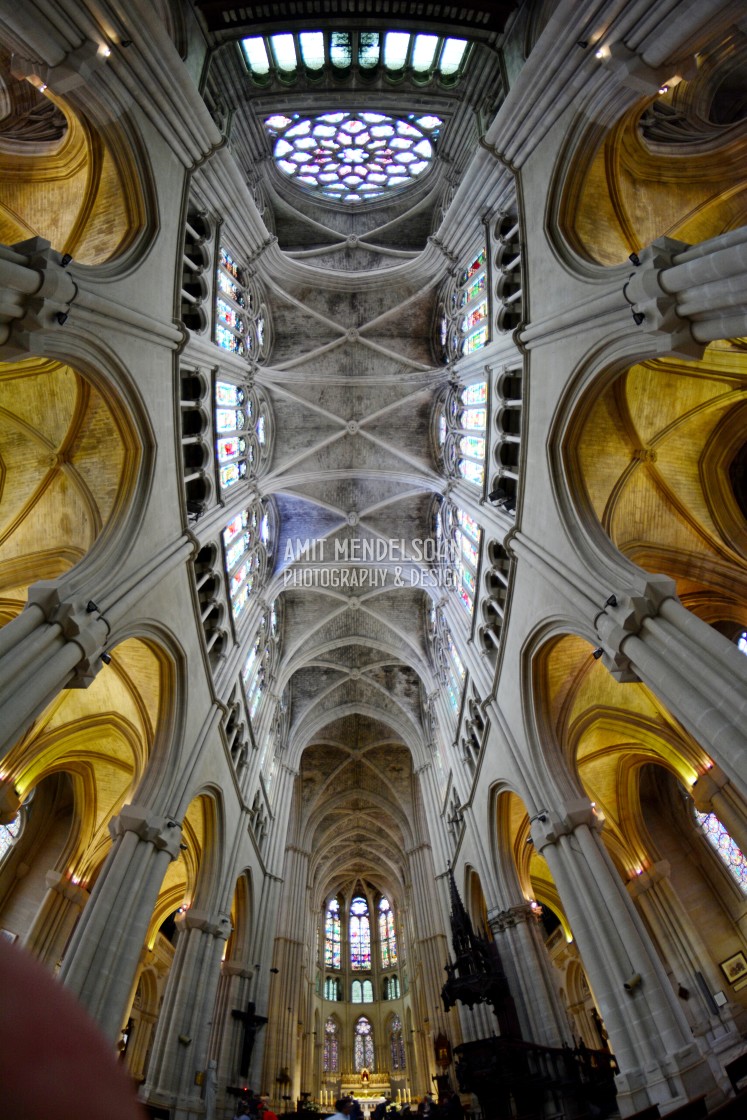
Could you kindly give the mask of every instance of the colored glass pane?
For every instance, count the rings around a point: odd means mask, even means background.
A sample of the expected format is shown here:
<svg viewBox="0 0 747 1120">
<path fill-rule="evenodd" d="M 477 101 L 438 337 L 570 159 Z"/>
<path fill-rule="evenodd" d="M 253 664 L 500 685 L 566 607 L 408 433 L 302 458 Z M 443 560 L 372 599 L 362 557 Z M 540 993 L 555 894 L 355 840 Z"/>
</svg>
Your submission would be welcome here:
<svg viewBox="0 0 747 1120">
<path fill-rule="evenodd" d="M 238 264 L 225 248 L 221 247 L 219 250 L 219 264 L 236 279 L 240 279 L 240 268 Z"/>
<path fill-rule="evenodd" d="M 412 63 L 413 70 L 421 72 L 426 71 L 432 66 L 438 44 L 438 35 L 418 34 L 415 38 L 412 54 Z"/>
<path fill-rule="evenodd" d="M 460 527 L 471 537 L 474 542 L 479 542 L 480 527 L 474 519 L 459 508 L 457 511 L 457 517 Z"/>
<path fill-rule="evenodd" d="M 327 1073 L 337 1073 L 339 1070 L 339 1048 L 338 1027 L 334 1020 L 328 1019 L 325 1024 L 323 1062 L 323 1070 Z"/>
<path fill-rule="evenodd" d="M 304 64 L 307 69 L 314 70 L 322 69 L 325 63 L 324 36 L 322 32 L 307 32 L 299 33 L 299 43 Z"/>
<path fill-rule="evenodd" d="M 397 945 L 394 924 L 394 919 L 389 902 L 386 898 L 382 898 L 379 904 L 379 936 L 381 955 L 381 968 L 389 968 L 397 963 Z"/>
<path fill-rule="evenodd" d="M 241 287 L 223 271 L 219 269 L 218 274 L 218 284 L 219 290 L 241 306 L 244 307 L 244 299 Z"/>
<path fill-rule="evenodd" d="M 230 352 L 239 353 L 243 353 L 245 348 L 243 340 L 232 332 L 224 323 L 217 322 L 215 331 L 217 344 L 222 348 Z"/>
<path fill-rule="evenodd" d="M 384 37 L 384 61 L 386 68 L 394 70 L 401 69 L 406 61 L 411 35 L 405 32 L 387 32 Z"/>
<path fill-rule="evenodd" d="M 219 471 L 219 479 L 221 488 L 228 488 L 237 483 L 241 477 L 239 464 L 233 463 L 228 465 L 221 467 Z"/>
<path fill-rule="evenodd" d="M 231 597 L 232 603 L 232 612 L 234 619 L 238 619 L 247 604 L 250 590 L 248 584 L 245 584 L 236 591 L 232 593 Z"/>
<path fill-rule="evenodd" d="M 245 422 L 245 415 L 242 410 L 224 409 L 220 408 L 216 410 L 216 427 L 219 432 L 228 432 L 243 429 Z"/>
<path fill-rule="evenodd" d="M 463 353 L 471 353 L 483 347 L 488 342 L 488 328 L 486 324 L 467 338 L 463 345 Z"/>
<path fill-rule="evenodd" d="M 464 331 L 470 330 L 480 322 L 487 317 L 488 311 L 487 299 L 483 301 L 476 305 L 462 321 L 461 329 Z"/>
<path fill-rule="evenodd" d="M 226 566 L 228 570 L 232 569 L 249 547 L 250 541 L 249 533 L 245 533 L 233 542 L 230 547 L 226 549 Z"/>
<path fill-rule="evenodd" d="M 447 430 L 445 417 L 442 414 L 439 419 L 438 432 L 438 436 L 439 444 L 441 447 L 445 443 Z"/>
<path fill-rule="evenodd" d="M 482 486 L 484 479 L 484 470 L 483 466 L 471 460 L 460 459 L 458 462 L 458 470 L 462 477 L 478 486 Z"/>
<path fill-rule="evenodd" d="M 336 969 L 341 968 L 341 931 L 339 902 L 334 898 L 328 906 L 325 921 L 325 967 Z"/>
<path fill-rule="evenodd" d="M 695 815 L 697 821 L 708 841 L 714 849 L 727 869 L 743 890 L 747 890 L 747 860 L 741 850 L 716 815 L 712 813 L 707 814 L 701 813 L 696 810 Z"/>
<path fill-rule="evenodd" d="M 470 430 L 485 430 L 486 424 L 486 409 L 482 408 L 467 408 L 461 412 L 459 419 L 460 426 L 465 429 Z"/>
<path fill-rule="evenodd" d="M 223 382 L 218 381 L 215 387 L 215 395 L 216 405 L 226 407 L 238 406 L 243 403 L 244 395 L 243 391 L 238 386 L 231 383 Z"/>
<path fill-rule="evenodd" d="M 351 902 L 349 924 L 349 939 L 350 961 L 351 968 L 355 970 L 368 970 L 371 966 L 371 954 L 370 927 L 367 902 L 362 897 L 358 896 Z"/>
<path fill-rule="evenodd" d="M 743 632 L 739 637 L 737 641 L 737 646 L 739 650 L 745 654 L 747 654 L 747 632 Z"/>
<path fill-rule="evenodd" d="M 219 462 L 226 462 L 236 458 L 246 451 L 246 442 L 244 438 L 236 436 L 224 438 L 217 440 L 217 456 Z"/>
<path fill-rule="evenodd" d="M 230 521 L 223 532 L 224 545 L 229 545 L 234 538 L 245 528 L 248 522 L 248 512 L 244 510 Z"/>
<path fill-rule="evenodd" d="M 459 443 L 459 449 L 462 454 L 483 462 L 485 454 L 485 441 L 483 437 L 469 436 L 461 436 Z"/>
<path fill-rule="evenodd" d="M 391 1021 L 390 1026 L 390 1041 L 392 1065 L 391 1069 L 400 1071 L 405 1069 L 405 1055 L 402 1034 L 402 1024 L 399 1016 L 394 1016 Z"/>
<path fill-rule="evenodd" d="M 365 1068 L 371 1070 L 374 1065 L 374 1049 L 371 1023 L 365 1018 L 361 1018 L 355 1026 L 354 1041 L 354 1070 L 359 1073 Z"/>
<path fill-rule="evenodd" d="M 245 324 L 243 319 L 235 307 L 221 298 L 217 298 L 216 305 L 218 314 L 223 323 L 235 330 L 240 332 L 245 330 Z"/>
</svg>

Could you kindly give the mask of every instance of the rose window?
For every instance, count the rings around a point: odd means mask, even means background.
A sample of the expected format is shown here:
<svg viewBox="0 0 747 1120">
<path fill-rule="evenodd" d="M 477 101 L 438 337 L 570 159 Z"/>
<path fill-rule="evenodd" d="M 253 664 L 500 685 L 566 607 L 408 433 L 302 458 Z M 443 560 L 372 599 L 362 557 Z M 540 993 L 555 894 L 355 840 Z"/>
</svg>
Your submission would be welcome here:
<svg viewBox="0 0 747 1120">
<path fill-rule="evenodd" d="M 273 153 L 276 164 L 281 173 L 306 189 L 325 198 L 348 203 L 362 202 L 408 185 L 423 175 L 432 165 L 437 137 L 443 122 L 437 116 L 411 114 L 404 118 L 394 118 L 379 112 L 348 112 L 339 111 L 312 117 L 273 115 L 264 121 L 270 135 L 276 137 Z"/>
</svg>

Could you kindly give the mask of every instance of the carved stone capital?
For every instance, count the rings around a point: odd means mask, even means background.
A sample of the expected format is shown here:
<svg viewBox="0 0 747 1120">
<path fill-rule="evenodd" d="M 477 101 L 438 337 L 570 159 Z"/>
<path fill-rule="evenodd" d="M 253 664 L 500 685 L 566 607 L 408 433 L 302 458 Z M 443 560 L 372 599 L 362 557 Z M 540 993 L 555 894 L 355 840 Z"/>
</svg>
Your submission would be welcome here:
<svg viewBox="0 0 747 1120">
<path fill-rule="evenodd" d="M 217 939 L 227 940 L 232 930 L 230 919 L 226 914 L 211 914 L 207 912 L 194 909 L 186 909 L 176 920 L 176 924 L 186 930 L 198 930 Z"/>
<path fill-rule="evenodd" d="M 152 844 L 158 850 L 166 851 L 174 861 L 179 855 L 181 839 L 181 826 L 175 821 L 151 812 L 144 807 L 130 804 L 123 807 L 122 812 L 109 823 L 109 831 L 114 841 L 127 832 L 133 832 L 142 840 Z"/>
<path fill-rule="evenodd" d="M 534 819 L 531 826 L 531 836 L 537 851 L 541 852 L 543 848 L 556 843 L 564 836 L 571 835 L 579 826 L 585 826 L 595 831 L 600 831 L 603 826 L 603 820 L 597 814 L 594 808 L 588 800 L 582 798 L 568 801 L 554 809 L 541 812 Z"/>
<path fill-rule="evenodd" d="M 46 882 L 48 887 L 58 893 L 64 898 L 82 909 L 85 905 L 90 895 L 88 890 L 79 884 L 75 883 L 61 873 L 50 869 L 46 874 Z"/>
</svg>

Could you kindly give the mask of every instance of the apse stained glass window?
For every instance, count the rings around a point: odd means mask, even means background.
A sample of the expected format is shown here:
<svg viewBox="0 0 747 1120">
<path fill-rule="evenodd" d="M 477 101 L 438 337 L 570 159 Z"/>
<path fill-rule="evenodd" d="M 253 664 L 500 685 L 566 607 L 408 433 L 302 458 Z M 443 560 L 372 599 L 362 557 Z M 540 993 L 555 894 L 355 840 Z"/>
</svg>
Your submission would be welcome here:
<svg viewBox="0 0 747 1120">
<path fill-rule="evenodd" d="M 331 899 L 327 909 L 325 919 L 325 939 L 324 958 L 325 968 L 341 969 L 341 930 L 340 905 L 338 899 Z"/>
<path fill-rule="evenodd" d="M 402 1071 L 406 1069 L 404 1044 L 402 1032 L 402 1024 L 399 1016 L 394 1015 L 390 1024 L 390 1035 L 391 1069 L 394 1071 Z"/>
<path fill-rule="evenodd" d="M 378 905 L 379 939 L 382 968 L 387 969 L 395 966 L 398 960 L 397 951 L 397 943 L 393 913 L 387 899 L 383 896 Z"/>
<path fill-rule="evenodd" d="M 325 1022 L 324 1035 L 323 1064 L 323 1069 L 325 1073 L 335 1073 L 339 1072 L 339 1029 L 337 1024 L 334 1019 L 330 1018 Z"/>
<path fill-rule="evenodd" d="M 347 203 L 360 203 L 409 185 L 417 180 L 432 166 L 437 138 L 443 122 L 438 116 L 412 113 L 403 119 L 372 111 L 337 111 L 308 118 L 296 112 L 288 116 L 278 114 L 265 118 L 265 128 L 274 139 L 273 154 L 278 170 L 293 182 L 311 192 L 327 199 Z"/>
<path fill-rule="evenodd" d="M 459 599 L 466 611 L 471 617 L 474 608 L 481 530 L 476 521 L 462 509 L 456 509 L 457 525 L 455 532 L 455 541 L 457 548 L 456 561 Z"/>
<path fill-rule="evenodd" d="M 351 987 L 351 1002 L 356 1003 L 373 1003 L 373 986 L 371 980 L 353 980 Z"/>
<path fill-rule="evenodd" d="M 258 586 L 266 567 L 270 539 L 269 516 L 261 502 L 255 501 L 252 505 L 236 514 L 228 523 L 222 533 L 225 567 L 234 622 L 238 622 L 246 608 L 253 590 Z"/>
<path fill-rule="evenodd" d="M 484 245 L 460 273 L 458 279 L 448 281 L 443 290 L 439 323 L 439 341 L 442 358 L 447 362 L 462 356 L 471 354 L 483 348 L 490 340 L 490 300 L 487 251 Z"/>
<path fill-rule="evenodd" d="M 707 814 L 694 810 L 696 820 L 709 843 L 715 850 L 722 862 L 743 891 L 747 891 L 747 859 L 716 815 L 712 813 Z"/>
<path fill-rule="evenodd" d="M 468 481 L 479 487 L 483 487 L 486 444 L 487 404 L 487 382 L 482 381 L 468 387 L 461 392 L 459 404 L 454 417 L 456 430 L 458 434 L 457 458 L 456 462 L 458 473 Z"/>
<path fill-rule="evenodd" d="M 372 1070 L 374 1066 L 374 1048 L 372 1027 L 370 1021 L 362 1016 L 355 1025 L 354 1036 L 354 1070 L 359 1073 L 364 1069 Z"/>
<path fill-rule="evenodd" d="M 0 825 L 0 862 L 13 845 L 20 834 L 22 823 L 20 812 L 9 824 Z"/>
<path fill-rule="evenodd" d="M 241 673 L 244 686 L 249 716 L 253 722 L 257 715 L 262 698 L 272 675 L 273 665 L 276 658 L 278 642 L 277 625 L 277 608 L 275 600 L 262 620 L 255 640 L 245 660 Z"/>
<path fill-rule="evenodd" d="M 248 300 L 243 286 L 243 272 L 237 260 L 222 246 L 219 251 L 217 279 L 215 340 L 221 348 L 235 354 L 246 355 L 251 346 L 251 339 L 247 334 L 247 317 L 246 312 Z"/>
<path fill-rule="evenodd" d="M 349 925 L 349 939 L 350 965 L 353 970 L 369 970 L 371 966 L 371 943 L 369 913 L 366 900 L 360 896 L 356 896 L 352 901 L 350 908 Z"/>
</svg>

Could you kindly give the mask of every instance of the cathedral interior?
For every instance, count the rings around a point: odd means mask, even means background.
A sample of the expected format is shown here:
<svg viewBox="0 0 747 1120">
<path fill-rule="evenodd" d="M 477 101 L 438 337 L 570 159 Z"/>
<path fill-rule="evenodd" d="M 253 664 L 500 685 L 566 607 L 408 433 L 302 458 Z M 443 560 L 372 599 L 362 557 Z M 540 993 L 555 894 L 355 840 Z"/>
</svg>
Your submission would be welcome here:
<svg viewBox="0 0 747 1120">
<path fill-rule="evenodd" d="M 0 42 L 0 936 L 36 959 L 87 1010 L 152 1118 L 228 1120 L 247 1085 L 280 1111 L 331 1112 L 340 1094 L 406 1106 L 451 1087 L 476 1119 L 745 1114 L 734 1109 L 747 1066 L 747 11 L 742 0 L 245 0 L 1 0 Z"/>
</svg>

